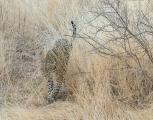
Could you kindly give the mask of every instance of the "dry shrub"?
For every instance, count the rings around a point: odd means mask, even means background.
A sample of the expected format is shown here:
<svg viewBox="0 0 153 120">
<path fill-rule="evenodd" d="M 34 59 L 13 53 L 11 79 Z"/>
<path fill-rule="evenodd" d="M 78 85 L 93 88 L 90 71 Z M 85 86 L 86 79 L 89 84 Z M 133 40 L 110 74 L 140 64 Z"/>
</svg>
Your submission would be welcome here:
<svg viewBox="0 0 153 120">
<path fill-rule="evenodd" d="M 36 4 L 37 1 L 31 1 L 33 2 L 32 6 L 36 6 L 31 8 L 22 1 L 17 5 L 15 1 L 7 0 L 0 1 L 2 10 L 4 11 L 5 17 L 9 16 L 6 22 L 6 19 L 0 22 L 1 36 L 0 42 L 2 47 L 0 51 L 0 72 L 0 120 L 74 120 L 130 120 L 153 120 L 152 113 L 152 83 L 152 66 L 147 57 L 140 59 L 141 63 L 141 70 L 136 61 L 130 58 L 122 58 L 122 59 L 111 57 L 101 56 L 93 51 L 92 47 L 81 39 L 77 39 L 75 40 L 69 63 L 67 74 L 65 76 L 66 81 L 65 85 L 69 93 L 69 98 L 65 101 L 57 101 L 49 105 L 47 103 L 47 82 L 41 74 L 40 65 L 41 57 L 44 57 L 45 52 L 50 48 L 50 38 L 51 41 L 61 37 L 61 33 L 69 33 L 69 20 L 79 13 L 76 12 L 82 1 L 75 1 L 72 7 L 69 3 L 73 3 L 73 1 L 58 3 L 61 7 L 54 7 L 57 11 L 55 9 L 54 13 L 60 13 L 59 16 L 53 15 L 56 18 L 54 23 L 49 23 L 48 16 L 49 13 L 44 15 L 41 9 L 41 1 Z M 37 56 L 38 60 L 31 61 L 30 56 L 34 54 L 32 48 L 36 48 L 39 47 Z M 27 16 L 25 16 L 14 24 L 12 22 L 12 14 L 17 19 L 22 13 Z M 21 48 L 29 54 L 25 54 L 22 60 L 22 54 L 16 53 L 16 48 L 19 52 Z M 70 15 L 64 16 L 69 9 L 73 10 L 74 5 L 76 8 Z M 80 25 L 79 31 L 83 26 L 83 22 L 79 18 Z M 28 71 L 33 64 L 34 71 Z M 42 44 L 44 39 L 48 44 Z M 40 55 L 42 50 L 44 54 Z M 65 7 L 68 3 L 69 7 Z M 18 11 L 20 7 L 20 15 Z M 4 22 L 6 26 L 4 30 Z M 86 4 L 86 1 L 82 2 Z M 29 64 L 23 64 L 27 62 Z M 64 15 L 60 16 L 60 14 Z M 26 22 L 26 26 L 24 26 Z"/>
<path fill-rule="evenodd" d="M 69 68 L 66 77 L 66 84 L 67 88 L 71 90 L 74 94 L 69 98 L 74 98 L 67 101 L 58 101 L 50 105 L 46 105 L 46 103 L 40 104 L 43 101 L 41 94 L 43 94 L 44 90 L 40 91 L 39 92 L 40 88 L 45 89 L 45 83 L 40 85 L 36 90 L 36 94 L 29 94 L 28 98 L 30 99 L 22 101 L 24 103 L 19 103 L 19 105 L 14 106 L 15 104 L 8 105 L 2 106 L 1 110 L 2 116 L 1 114 L 2 119 L 7 120 L 14 120 L 18 119 L 20 120 L 24 119 L 31 120 L 31 119 L 38 120 L 50 120 L 67 119 L 71 120 L 75 119 L 77 120 L 81 119 L 86 120 L 91 120 L 96 119 L 103 120 L 123 120 L 130 119 L 135 120 L 139 119 L 152 120 L 152 105 L 147 103 L 151 108 L 146 108 L 140 98 L 133 98 L 131 101 L 130 96 L 131 94 L 136 96 L 135 85 L 131 91 L 126 89 L 130 89 L 130 85 L 123 82 L 131 82 L 129 81 L 123 80 L 127 76 L 128 72 L 123 70 L 113 70 L 112 66 L 115 64 L 118 68 L 123 67 L 122 63 L 116 64 L 120 61 L 110 58 L 103 58 L 98 55 L 91 53 L 89 47 L 83 51 L 77 48 L 83 48 L 87 45 L 81 42 L 80 41 L 81 45 L 76 44 L 71 55 L 71 59 L 69 64 Z M 134 101 L 139 100 L 139 106 L 144 107 L 140 110 L 138 106 Z M 124 101 L 124 96 L 126 96 L 128 102 Z M 116 80 L 116 78 L 118 82 L 115 86 L 115 82 L 112 80 Z M 112 91 L 113 87 L 114 88 L 118 92 Z M 34 96 L 40 95 L 38 98 Z M 138 73 L 137 78 L 140 77 Z M 26 107 L 24 104 L 27 102 Z M 20 97 L 19 95 L 14 97 Z M 34 104 L 38 102 L 39 104 Z"/>
<path fill-rule="evenodd" d="M 142 68 L 138 67 L 138 66 L 134 61 L 129 58 L 128 61 L 125 62 L 124 60 L 113 60 L 113 62 L 111 62 L 111 69 L 113 69 L 109 71 L 110 77 L 110 82 L 112 98 L 115 100 L 117 100 L 125 105 L 128 105 L 134 108 L 138 108 L 143 109 L 141 108 L 149 107 L 151 104 L 153 99 L 152 98 L 153 86 L 152 77 L 153 77 L 151 74 L 152 68 L 151 68 L 145 63 L 152 65 L 147 59 L 143 59 L 144 65 L 143 63 Z"/>
</svg>

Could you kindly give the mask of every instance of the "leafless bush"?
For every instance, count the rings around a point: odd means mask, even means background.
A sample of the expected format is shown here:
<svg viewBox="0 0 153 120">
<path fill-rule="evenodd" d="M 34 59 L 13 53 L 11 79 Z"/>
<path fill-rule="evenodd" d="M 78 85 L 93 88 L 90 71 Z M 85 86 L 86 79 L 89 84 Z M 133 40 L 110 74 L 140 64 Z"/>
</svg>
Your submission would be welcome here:
<svg viewBox="0 0 153 120">
<path fill-rule="evenodd" d="M 151 66 L 153 66 L 153 56 L 152 49 L 153 41 L 152 43 L 153 33 L 153 25 L 151 17 L 150 11 L 145 11 L 141 8 L 140 10 L 141 4 L 148 4 L 143 1 L 138 1 L 137 7 L 139 8 L 135 10 L 129 9 L 130 1 L 114 0 L 100 0 L 98 2 L 98 6 L 92 8 L 89 12 L 92 17 L 88 22 L 90 30 L 89 34 L 85 33 L 77 35 L 93 46 L 93 51 L 97 52 L 100 55 L 104 57 L 111 57 L 115 60 L 117 59 L 118 62 L 116 62 L 112 65 L 111 76 L 110 82 L 113 96 L 116 96 L 119 101 L 128 101 L 129 105 L 136 104 L 133 106 L 137 106 L 141 105 L 148 100 L 149 101 L 152 101 L 153 83 L 152 81 L 153 77 L 151 74 L 152 69 L 145 66 L 147 62 Z M 126 79 L 122 80 L 117 76 L 122 73 L 126 71 Z M 128 88 L 124 88 L 123 80 Z M 134 83 L 131 85 L 127 84 L 129 83 Z M 119 64 L 123 64 L 121 65 L 119 69 Z M 128 95 L 127 91 L 130 91 Z M 148 99 L 149 96 L 149 100 Z"/>
</svg>

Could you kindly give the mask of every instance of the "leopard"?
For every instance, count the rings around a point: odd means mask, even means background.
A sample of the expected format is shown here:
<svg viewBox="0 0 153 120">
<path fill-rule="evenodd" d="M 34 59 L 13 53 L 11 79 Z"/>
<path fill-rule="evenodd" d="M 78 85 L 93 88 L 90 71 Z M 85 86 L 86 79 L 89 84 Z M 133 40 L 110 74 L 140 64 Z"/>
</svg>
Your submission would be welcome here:
<svg viewBox="0 0 153 120">
<path fill-rule="evenodd" d="M 42 70 L 44 75 L 48 82 L 47 84 L 48 86 L 48 95 L 47 97 L 48 103 L 52 103 L 58 100 L 59 99 L 65 99 L 67 95 L 66 94 L 64 89 L 65 89 L 64 83 L 65 79 L 65 75 L 67 71 L 68 63 L 70 58 L 70 54 L 72 50 L 73 46 L 72 43 L 76 36 L 76 26 L 72 20 L 71 22 L 73 30 L 72 37 L 73 40 L 64 39 L 60 39 L 56 41 L 52 49 L 48 51 L 44 60 L 43 61 L 43 65 Z"/>
</svg>

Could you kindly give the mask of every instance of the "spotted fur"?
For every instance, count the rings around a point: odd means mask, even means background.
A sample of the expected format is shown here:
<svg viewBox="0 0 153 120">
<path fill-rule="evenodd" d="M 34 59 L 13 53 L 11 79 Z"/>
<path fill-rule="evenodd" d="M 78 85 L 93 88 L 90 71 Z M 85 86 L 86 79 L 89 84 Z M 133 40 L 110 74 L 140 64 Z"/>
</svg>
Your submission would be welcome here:
<svg viewBox="0 0 153 120">
<path fill-rule="evenodd" d="M 72 49 L 72 44 L 66 39 L 59 39 L 55 44 L 52 50 L 48 51 L 48 52 L 44 61 L 43 60 L 44 64 L 43 72 L 48 81 L 48 102 L 50 103 L 56 100 L 59 93 L 62 92 L 63 84 L 65 80 L 64 81 L 64 76 L 66 73 L 67 66 L 69 59 L 70 53 Z"/>
<path fill-rule="evenodd" d="M 59 96 L 62 100 L 60 93 L 62 93 L 62 97 L 66 97 L 63 95 L 65 95 L 63 91 L 64 91 L 64 80 L 65 82 L 64 75 L 66 74 L 68 62 L 69 61 L 70 53 L 72 49 L 72 41 L 68 41 L 67 39 L 61 39 L 57 41 L 56 42 L 52 50 L 49 50 L 46 56 L 44 61 L 43 62 L 43 72 L 45 76 L 48 81 L 48 102 L 51 103 L 57 100 Z M 73 30 L 73 34 L 72 37 L 75 38 L 76 36 L 76 26 L 72 20 L 71 22 Z"/>
</svg>

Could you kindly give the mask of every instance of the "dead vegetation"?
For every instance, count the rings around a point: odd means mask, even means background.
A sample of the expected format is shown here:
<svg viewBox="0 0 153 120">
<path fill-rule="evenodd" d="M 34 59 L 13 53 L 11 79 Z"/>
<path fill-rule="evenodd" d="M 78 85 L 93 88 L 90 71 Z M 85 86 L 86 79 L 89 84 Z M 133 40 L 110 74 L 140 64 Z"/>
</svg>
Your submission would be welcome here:
<svg viewBox="0 0 153 120">
<path fill-rule="evenodd" d="M 126 8 L 127 3 L 124 1 L 115 0 L 111 1 L 107 0 L 90 2 L 86 0 L 82 2 L 78 1 L 68 1 L 64 0 L 60 2 L 56 1 L 52 9 L 43 7 L 48 5 L 47 0 L 43 2 L 41 0 L 35 1 L 22 1 L 0 0 L 0 84 L 0 120 L 84 120 L 152 120 L 153 87 L 152 76 L 153 69 L 152 46 L 152 15 L 149 15 L 152 7 L 152 2 L 150 2 L 147 11 L 137 11 Z M 62 38 L 71 39 L 72 30 L 70 22 L 73 18 L 75 21 L 78 29 L 75 41 L 74 41 L 67 72 L 65 76 L 65 85 L 69 95 L 66 101 L 57 101 L 52 104 L 47 104 L 47 81 L 42 74 L 41 67 L 41 61 L 49 49 L 51 49 L 55 41 Z M 53 0 L 48 2 L 53 5 Z M 51 13 L 47 11 L 51 9 Z M 88 8 L 83 6 L 88 5 Z"/>
</svg>

